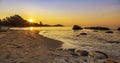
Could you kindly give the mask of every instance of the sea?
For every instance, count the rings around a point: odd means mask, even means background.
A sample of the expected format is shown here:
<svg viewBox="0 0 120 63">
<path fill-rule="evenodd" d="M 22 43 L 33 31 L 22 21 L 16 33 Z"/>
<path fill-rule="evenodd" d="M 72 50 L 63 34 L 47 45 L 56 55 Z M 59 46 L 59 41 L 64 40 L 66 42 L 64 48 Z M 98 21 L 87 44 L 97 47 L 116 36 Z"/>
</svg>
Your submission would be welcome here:
<svg viewBox="0 0 120 63">
<path fill-rule="evenodd" d="M 40 31 L 39 34 L 45 37 L 47 37 L 53 39 L 58 40 L 62 42 L 63 42 L 62 48 L 66 48 L 65 49 L 69 48 L 73 48 L 85 50 L 90 51 L 101 51 L 106 53 L 115 58 L 120 58 L 120 31 L 116 30 L 118 28 L 116 27 L 111 27 L 111 31 L 115 32 L 113 33 L 105 33 L 108 31 L 103 31 L 99 30 L 95 31 L 96 30 L 85 29 L 76 31 L 72 30 L 72 27 L 26 27 L 22 28 L 13 28 L 11 29 L 26 30 L 38 30 Z M 79 35 L 82 33 L 87 33 L 87 35 Z"/>
</svg>

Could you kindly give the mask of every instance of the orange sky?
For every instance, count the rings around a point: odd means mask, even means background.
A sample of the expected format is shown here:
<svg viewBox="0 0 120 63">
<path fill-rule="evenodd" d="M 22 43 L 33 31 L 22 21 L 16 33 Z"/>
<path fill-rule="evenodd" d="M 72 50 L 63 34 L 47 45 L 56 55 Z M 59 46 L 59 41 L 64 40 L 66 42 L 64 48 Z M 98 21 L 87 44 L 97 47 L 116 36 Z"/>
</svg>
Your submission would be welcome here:
<svg viewBox="0 0 120 63">
<path fill-rule="evenodd" d="M 120 24 L 120 1 L 118 0 L 0 0 L 0 19 L 2 19 L 7 16 L 12 16 L 10 15 L 18 14 L 22 16 L 23 18 L 27 19 L 32 18 L 38 23 L 40 21 L 47 24 L 59 24 L 68 25 L 72 25 L 76 24 L 84 26 L 84 25 L 89 26 L 119 26 Z"/>
</svg>

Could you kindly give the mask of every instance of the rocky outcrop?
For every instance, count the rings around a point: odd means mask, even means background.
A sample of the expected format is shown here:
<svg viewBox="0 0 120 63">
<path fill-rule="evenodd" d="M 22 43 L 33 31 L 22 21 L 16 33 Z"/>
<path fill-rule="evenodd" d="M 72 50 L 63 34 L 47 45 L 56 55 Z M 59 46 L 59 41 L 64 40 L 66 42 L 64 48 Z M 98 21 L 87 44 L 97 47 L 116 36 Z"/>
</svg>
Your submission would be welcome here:
<svg viewBox="0 0 120 63">
<path fill-rule="evenodd" d="M 112 60 L 108 60 L 109 58 L 107 54 L 101 51 L 93 51 L 81 50 L 72 48 L 70 49 L 61 49 L 60 47 L 60 50 L 58 49 L 52 53 L 52 56 L 54 56 L 53 62 L 58 63 L 100 63 L 109 62 L 109 63 L 113 62 L 113 61 L 117 63 L 117 61 Z"/>
<path fill-rule="evenodd" d="M 82 30 L 83 28 L 78 25 L 74 25 L 72 29 L 75 30 Z"/>
<path fill-rule="evenodd" d="M 111 30 L 109 28 L 105 27 L 85 27 L 85 29 L 89 29 L 96 30 Z"/>
<path fill-rule="evenodd" d="M 108 31 L 105 33 L 115 33 L 112 31 Z"/>
<path fill-rule="evenodd" d="M 120 27 L 116 30 L 120 31 Z"/>
<path fill-rule="evenodd" d="M 109 41 L 106 43 L 114 43 L 119 44 L 120 42 L 120 41 Z"/>
<path fill-rule="evenodd" d="M 87 33 L 80 33 L 80 35 L 87 35 Z"/>
</svg>

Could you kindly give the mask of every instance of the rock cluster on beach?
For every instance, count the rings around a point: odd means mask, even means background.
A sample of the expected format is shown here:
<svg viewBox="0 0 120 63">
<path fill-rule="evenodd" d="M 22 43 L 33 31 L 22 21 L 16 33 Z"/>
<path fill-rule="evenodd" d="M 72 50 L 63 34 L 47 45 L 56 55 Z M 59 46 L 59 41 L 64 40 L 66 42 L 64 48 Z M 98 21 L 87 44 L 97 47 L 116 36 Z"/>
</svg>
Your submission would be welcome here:
<svg viewBox="0 0 120 63">
<path fill-rule="evenodd" d="M 119 63 L 118 62 L 111 59 L 111 61 L 107 61 L 110 60 L 110 59 L 107 54 L 100 51 L 88 51 L 84 50 L 72 49 L 56 49 L 58 50 L 50 51 L 52 53 L 50 53 L 53 57 L 54 55 L 53 62 L 54 63 L 113 63 L 111 62 L 115 63 Z"/>
<path fill-rule="evenodd" d="M 74 25 L 72 29 L 75 30 L 82 30 L 83 28 L 78 25 Z"/>
</svg>

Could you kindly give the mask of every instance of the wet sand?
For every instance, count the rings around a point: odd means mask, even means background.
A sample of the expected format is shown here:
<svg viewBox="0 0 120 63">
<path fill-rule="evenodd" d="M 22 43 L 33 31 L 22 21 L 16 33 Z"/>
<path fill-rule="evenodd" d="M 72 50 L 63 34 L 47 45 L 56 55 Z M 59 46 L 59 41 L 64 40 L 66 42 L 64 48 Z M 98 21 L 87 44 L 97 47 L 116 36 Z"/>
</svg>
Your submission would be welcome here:
<svg viewBox="0 0 120 63">
<path fill-rule="evenodd" d="M 13 30 L 9 30 L 6 32 L 0 32 L 0 63 L 119 63 L 119 62 L 110 58 L 107 58 L 106 56 L 99 53 L 95 53 L 93 54 L 92 52 L 88 52 L 83 50 L 78 50 L 75 52 L 74 50 L 76 49 L 65 49 L 59 48 L 62 46 L 62 42 L 48 38 L 42 36 L 38 34 L 40 32 L 38 31 L 29 31 L 31 30 L 27 31 L 28 30 L 24 31 Z"/>
</svg>

